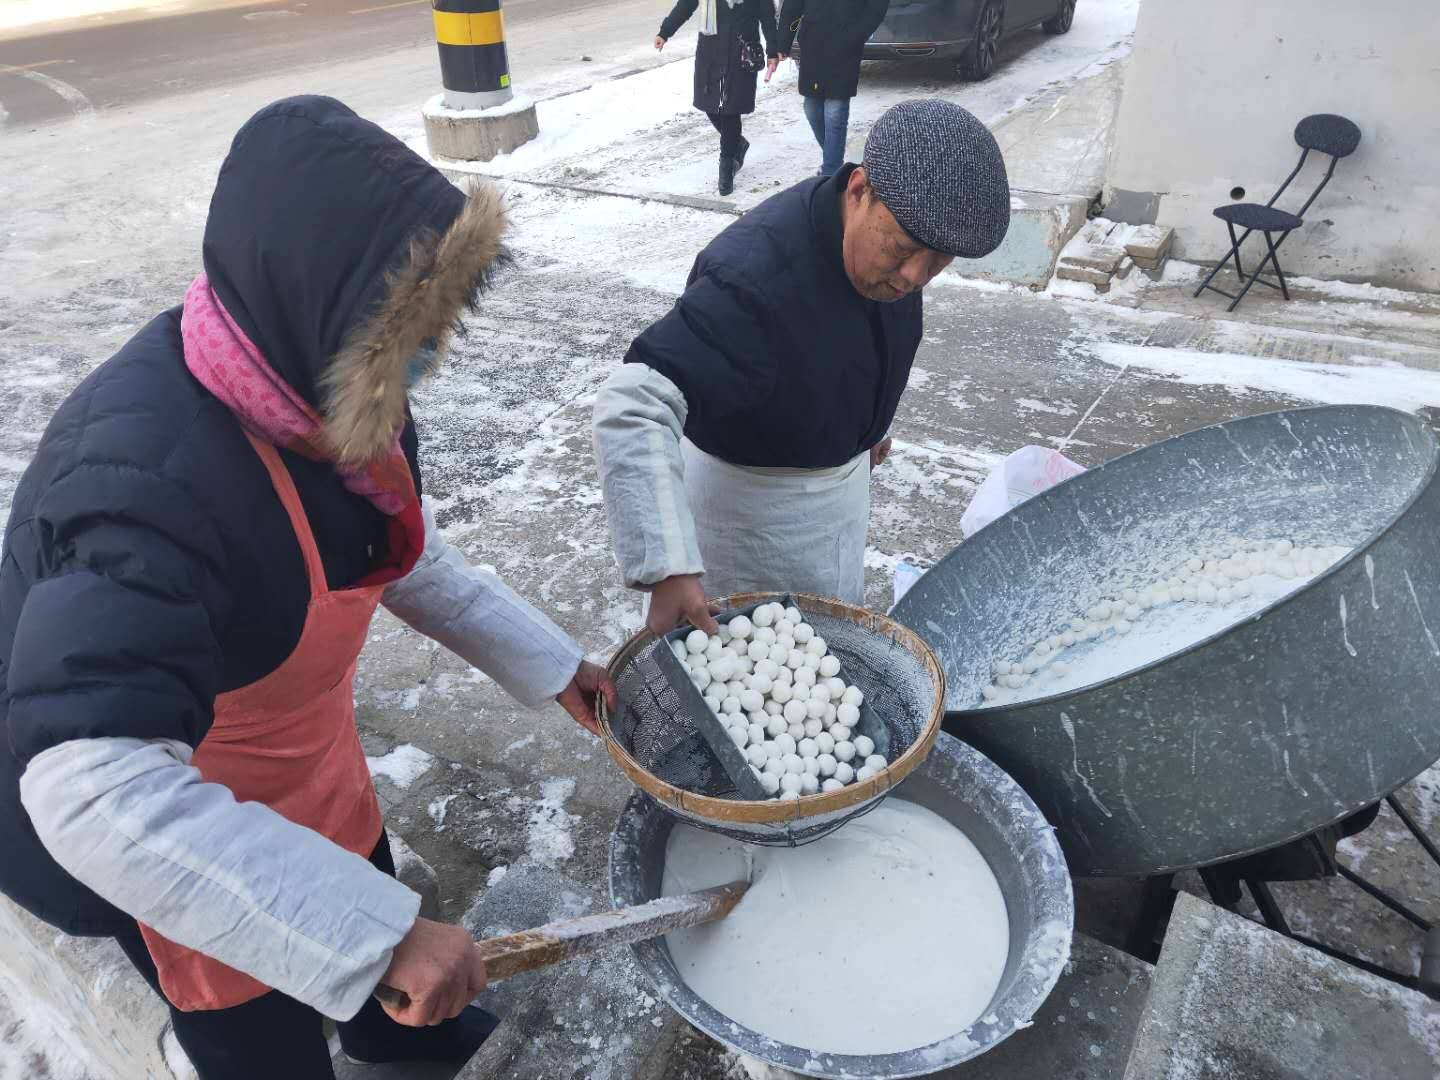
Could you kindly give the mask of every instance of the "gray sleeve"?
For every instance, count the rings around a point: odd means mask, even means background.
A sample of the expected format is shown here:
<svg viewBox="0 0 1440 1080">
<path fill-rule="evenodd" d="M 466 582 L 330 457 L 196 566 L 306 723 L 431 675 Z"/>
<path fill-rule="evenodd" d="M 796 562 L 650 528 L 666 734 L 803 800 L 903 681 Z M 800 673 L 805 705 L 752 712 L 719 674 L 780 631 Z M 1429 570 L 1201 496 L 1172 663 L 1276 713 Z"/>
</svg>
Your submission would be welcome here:
<svg viewBox="0 0 1440 1080">
<path fill-rule="evenodd" d="M 191 750 L 184 742 L 116 737 L 67 741 L 34 757 L 21 777 L 22 802 L 47 850 L 66 871 L 103 898 L 171 940 L 214 958 L 340 1021 L 358 1013 L 389 966 L 393 949 L 415 924 L 420 896 L 359 857 L 255 802 L 237 802 L 228 787 L 204 781 L 190 762 Z"/>
<path fill-rule="evenodd" d="M 610 376 L 597 394 L 593 420 L 596 454 L 617 561 L 628 587 L 650 587 L 670 576 L 702 573 L 704 569 L 684 485 L 684 467 L 680 444 L 688 411 L 684 396 L 673 381 L 645 364 L 627 363 Z"/>
<path fill-rule="evenodd" d="M 390 611 L 420 633 L 435 640 L 495 680 L 508 694 L 534 708 L 556 697 L 573 679 L 584 655 L 579 645 L 550 619 L 507 586 L 493 572 L 470 564 L 463 554 L 442 538 L 428 503 L 424 507 L 426 530 L 425 550 L 412 572 L 384 590 L 383 603 Z"/>
</svg>

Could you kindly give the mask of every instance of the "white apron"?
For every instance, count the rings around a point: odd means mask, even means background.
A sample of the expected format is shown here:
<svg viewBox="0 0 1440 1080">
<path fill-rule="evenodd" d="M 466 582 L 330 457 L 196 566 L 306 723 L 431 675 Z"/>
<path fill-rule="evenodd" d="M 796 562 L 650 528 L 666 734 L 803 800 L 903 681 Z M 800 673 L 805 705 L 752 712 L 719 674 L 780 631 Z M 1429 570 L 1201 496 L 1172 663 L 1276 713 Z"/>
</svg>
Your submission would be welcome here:
<svg viewBox="0 0 1440 1080">
<path fill-rule="evenodd" d="M 750 591 L 795 591 L 835 598 L 854 605 L 864 604 L 864 563 L 870 506 L 870 474 L 868 450 L 841 467 L 825 469 L 765 469 L 737 466 L 705 453 L 687 439 L 682 444 L 685 466 L 685 484 L 705 570 L 703 581 L 707 595 L 715 597 Z"/>
</svg>

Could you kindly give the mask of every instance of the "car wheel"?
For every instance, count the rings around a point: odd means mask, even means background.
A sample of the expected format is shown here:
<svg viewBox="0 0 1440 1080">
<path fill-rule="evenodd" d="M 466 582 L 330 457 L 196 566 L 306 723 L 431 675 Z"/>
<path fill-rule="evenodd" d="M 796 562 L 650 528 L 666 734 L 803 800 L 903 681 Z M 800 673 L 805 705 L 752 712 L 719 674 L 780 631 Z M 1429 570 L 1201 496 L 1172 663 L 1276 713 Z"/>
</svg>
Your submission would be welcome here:
<svg viewBox="0 0 1440 1080">
<path fill-rule="evenodd" d="M 1041 24 L 1045 32 L 1054 35 L 1063 34 L 1069 31 L 1073 24 L 1076 5 L 1076 0 L 1060 0 L 1059 8 L 1055 16 Z"/>
<path fill-rule="evenodd" d="M 971 81 L 983 81 L 993 72 L 1002 34 L 1003 22 L 1003 7 L 997 0 L 991 0 L 982 10 L 978 21 L 975 39 L 956 64 L 957 75 Z"/>
</svg>

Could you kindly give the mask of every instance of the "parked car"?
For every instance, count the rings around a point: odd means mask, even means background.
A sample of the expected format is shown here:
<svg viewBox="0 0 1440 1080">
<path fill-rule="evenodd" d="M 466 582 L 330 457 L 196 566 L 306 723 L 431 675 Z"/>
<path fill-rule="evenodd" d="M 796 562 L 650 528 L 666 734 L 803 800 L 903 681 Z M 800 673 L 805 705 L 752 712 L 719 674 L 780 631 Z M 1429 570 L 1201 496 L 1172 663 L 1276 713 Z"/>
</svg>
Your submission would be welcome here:
<svg viewBox="0 0 1440 1080">
<path fill-rule="evenodd" d="M 1012 34 L 1039 25 L 1049 34 L 1063 34 L 1072 27 L 1077 0 L 892 0 L 884 21 L 866 45 L 863 57 L 870 60 L 906 60 L 942 57 L 954 59 L 957 74 L 965 79 L 982 80 L 993 71 L 1000 42 Z"/>
</svg>

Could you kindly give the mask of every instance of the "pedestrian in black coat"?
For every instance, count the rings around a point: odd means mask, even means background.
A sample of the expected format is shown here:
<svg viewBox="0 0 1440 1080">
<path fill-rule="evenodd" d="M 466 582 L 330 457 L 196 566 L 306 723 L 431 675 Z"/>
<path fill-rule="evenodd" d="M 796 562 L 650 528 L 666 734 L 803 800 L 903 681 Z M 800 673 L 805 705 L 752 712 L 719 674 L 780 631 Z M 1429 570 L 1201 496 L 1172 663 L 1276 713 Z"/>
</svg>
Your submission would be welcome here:
<svg viewBox="0 0 1440 1080">
<path fill-rule="evenodd" d="M 844 162 L 850 101 L 858 92 L 859 71 L 865 43 L 880 25 L 890 4 L 887 0 L 784 0 L 780 18 L 780 54 L 788 57 L 799 38 L 799 88 L 803 97 L 806 115 L 822 151 L 821 176 L 833 176 Z"/>
<path fill-rule="evenodd" d="M 734 175 L 742 167 L 749 145 L 742 135 L 742 117 L 755 111 L 756 75 L 763 67 L 768 84 L 779 61 L 774 0 L 679 0 L 661 25 L 654 47 L 659 51 L 699 8 L 701 12 L 701 25 L 694 72 L 694 107 L 706 113 L 720 135 L 720 151 L 718 189 L 721 196 L 732 193 Z"/>
</svg>

